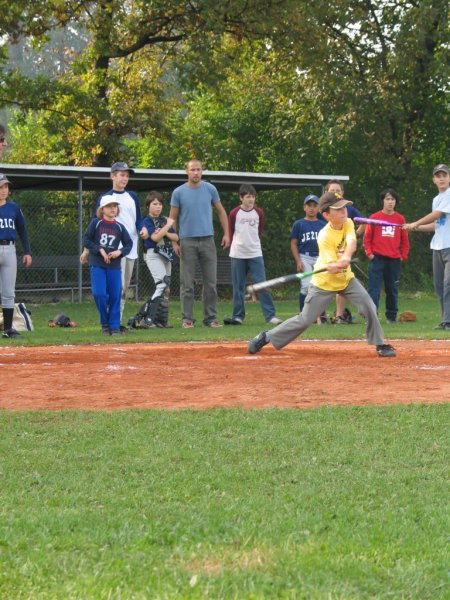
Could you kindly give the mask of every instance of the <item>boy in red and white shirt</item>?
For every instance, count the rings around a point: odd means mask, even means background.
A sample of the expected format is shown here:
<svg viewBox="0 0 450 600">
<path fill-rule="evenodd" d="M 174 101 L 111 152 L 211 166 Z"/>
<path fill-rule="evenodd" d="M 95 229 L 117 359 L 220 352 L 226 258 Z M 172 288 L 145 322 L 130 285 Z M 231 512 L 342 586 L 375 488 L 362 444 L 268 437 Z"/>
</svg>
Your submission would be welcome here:
<svg viewBox="0 0 450 600">
<path fill-rule="evenodd" d="M 247 274 L 250 273 L 253 283 L 258 283 L 266 280 L 265 270 L 260 238 L 262 234 L 264 225 L 264 213 L 260 208 L 255 206 L 256 198 L 256 190 L 251 184 L 242 184 L 239 189 L 240 205 L 232 210 L 229 215 L 229 225 L 231 244 L 230 250 L 233 293 L 233 317 L 224 319 L 225 325 L 241 325 L 245 318 L 245 291 Z M 270 293 L 266 291 L 260 291 L 258 297 L 266 323 L 275 324 L 281 323 L 281 319 L 276 317 L 275 308 Z"/>
<path fill-rule="evenodd" d="M 369 269 L 368 291 L 378 310 L 382 281 L 384 283 L 386 298 L 386 318 L 388 323 L 396 322 L 398 310 L 398 293 L 401 265 L 402 261 L 407 259 L 410 247 L 407 232 L 398 226 L 381 226 L 368 224 L 364 236 L 364 249 L 370 261 Z M 370 218 L 388 221 L 398 225 L 405 225 L 405 218 L 399 213 L 395 209 L 398 198 L 397 193 L 391 187 L 382 191 L 380 195 L 381 210 L 371 215 Z"/>
</svg>

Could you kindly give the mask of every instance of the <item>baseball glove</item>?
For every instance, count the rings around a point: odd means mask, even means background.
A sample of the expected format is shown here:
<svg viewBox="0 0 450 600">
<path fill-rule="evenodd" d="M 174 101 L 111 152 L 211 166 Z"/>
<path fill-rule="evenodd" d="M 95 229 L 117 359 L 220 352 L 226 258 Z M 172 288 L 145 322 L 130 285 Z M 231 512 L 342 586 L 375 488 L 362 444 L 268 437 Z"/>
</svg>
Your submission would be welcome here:
<svg viewBox="0 0 450 600">
<path fill-rule="evenodd" d="M 417 317 L 416 313 L 412 311 L 406 310 L 399 314 L 398 319 L 398 321 L 403 322 L 415 322 L 417 321 Z"/>
<path fill-rule="evenodd" d="M 64 313 L 60 313 L 56 315 L 54 319 L 48 321 L 48 326 L 51 327 L 75 327 L 78 325 L 73 321 L 71 321 L 70 317 L 64 314 Z"/>
</svg>

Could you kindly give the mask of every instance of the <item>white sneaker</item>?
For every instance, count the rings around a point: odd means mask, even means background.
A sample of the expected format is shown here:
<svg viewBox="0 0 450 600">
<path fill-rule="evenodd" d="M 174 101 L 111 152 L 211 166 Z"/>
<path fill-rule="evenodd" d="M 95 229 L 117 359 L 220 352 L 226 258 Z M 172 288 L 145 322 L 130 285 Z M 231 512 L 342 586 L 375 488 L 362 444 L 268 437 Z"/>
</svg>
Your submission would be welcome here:
<svg viewBox="0 0 450 600">
<path fill-rule="evenodd" d="M 277 325 L 283 322 L 282 319 L 279 318 L 275 316 L 268 321 L 268 323 L 273 325 Z"/>
</svg>

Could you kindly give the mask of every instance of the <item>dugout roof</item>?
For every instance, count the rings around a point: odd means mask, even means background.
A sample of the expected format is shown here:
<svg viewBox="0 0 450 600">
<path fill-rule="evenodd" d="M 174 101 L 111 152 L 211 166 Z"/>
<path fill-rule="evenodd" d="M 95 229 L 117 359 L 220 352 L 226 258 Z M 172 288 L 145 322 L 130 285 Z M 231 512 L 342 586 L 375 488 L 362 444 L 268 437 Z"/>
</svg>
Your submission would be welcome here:
<svg viewBox="0 0 450 600">
<path fill-rule="evenodd" d="M 108 188 L 109 182 L 110 169 L 102 167 L 77 167 L 42 165 L 20 165 L 1 163 L 0 172 L 6 174 L 11 181 L 14 190 L 32 189 L 74 191 L 103 191 Z M 238 186 L 242 183 L 251 183 L 258 191 L 308 187 L 321 187 L 330 179 L 338 179 L 344 182 L 348 181 L 349 176 L 330 174 L 326 175 L 298 174 L 255 173 L 205 170 L 202 178 L 209 181 L 218 187 L 219 191 L 237 191 Z M 129 187 L 135 191 L 170 190 L 186 181 L 186 174 L 184 170 L 155 169 L 135 169 L 135 173 L 131 175 Z"/>
</svg>

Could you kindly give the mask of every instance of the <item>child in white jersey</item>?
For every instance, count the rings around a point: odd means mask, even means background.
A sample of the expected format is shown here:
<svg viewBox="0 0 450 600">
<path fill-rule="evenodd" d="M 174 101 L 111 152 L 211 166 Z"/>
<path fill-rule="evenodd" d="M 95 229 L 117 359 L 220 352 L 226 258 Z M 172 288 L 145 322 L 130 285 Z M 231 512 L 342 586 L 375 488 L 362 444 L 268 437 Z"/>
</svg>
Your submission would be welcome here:
<svg viewBox="0 0 450 600">
<path fill-rule="evenodd" d="M 262 234 L 264 225 L 264 213 L 260 208 L 255 206 L 256 198 L 256 190 L 251 184 L 244 184 L 240 186 L 239 193 L 241 204 L 230 212 L 229 221 L 230 238 L 232 239 L 230 250 L 233 293 L 233 317 L 224 319 L 225 325 L 241 325 L 245 318 L 245 291 L 247 274 L 250 273 L 253 283 L 258 283 L 266 280 L 265 270 L 260 238 Z M 281 323 L 281 319 L 276 316 L 275 308 L 270 294 L 266 291 L 262 291 L 257 294 L 266 323 L 275 324 Z"/>
</svg>

